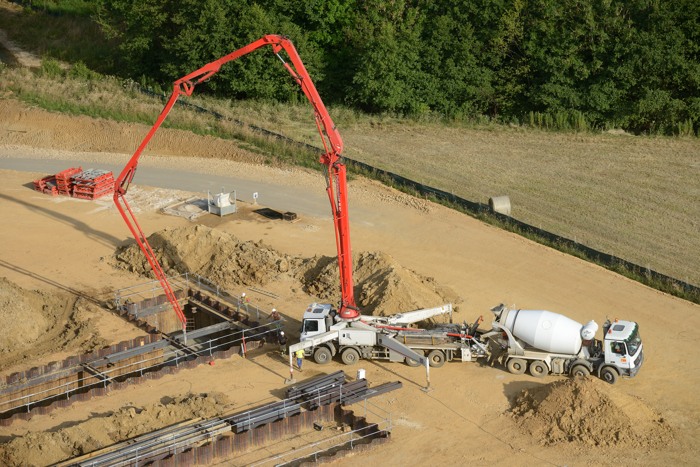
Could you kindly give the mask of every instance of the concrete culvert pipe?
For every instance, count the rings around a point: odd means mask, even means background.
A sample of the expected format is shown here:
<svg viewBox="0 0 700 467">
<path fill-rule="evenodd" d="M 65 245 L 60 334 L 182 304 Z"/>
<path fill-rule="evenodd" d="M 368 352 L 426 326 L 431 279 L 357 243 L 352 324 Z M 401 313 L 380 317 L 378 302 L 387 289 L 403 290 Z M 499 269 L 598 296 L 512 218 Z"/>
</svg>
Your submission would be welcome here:
<svg viewBox="0 0 700 467">
<path fill-rule="evenodd" d="M 489 200 L 489 206 L 491 211 L 495 212 L 509 216 L 511 215 L 511 205 L 510 200 L 508 196 L 498 196 L 496 197 L 491 197 Z"/>
</svg>

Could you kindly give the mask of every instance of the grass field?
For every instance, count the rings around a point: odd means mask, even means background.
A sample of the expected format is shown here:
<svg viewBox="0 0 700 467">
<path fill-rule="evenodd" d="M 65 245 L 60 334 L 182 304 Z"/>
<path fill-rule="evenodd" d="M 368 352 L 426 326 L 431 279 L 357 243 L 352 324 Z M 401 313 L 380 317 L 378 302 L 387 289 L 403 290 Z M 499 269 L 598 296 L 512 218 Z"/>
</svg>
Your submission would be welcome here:
<svg viewBox="0 0 700 467">
<path fill-rule="evenodd" d="M 490 196 L 509 195 L 513 207 L 512 216 L 522 221 L 654 270 L 694 284 L 700 284 L 700 272 L 696 266 L 700 254 L 700 140 L 638 137 L 603 134 L 557 134 L 538 131 L 510 129 L 459 129 L 434 126 L 410 127 L 392 125 L 378 129 L 358 124 L 343 131 L 348 149 L 346 155 L 428 185 L 437 187 L 473 201 L 487 202 Z"/>
</svg>

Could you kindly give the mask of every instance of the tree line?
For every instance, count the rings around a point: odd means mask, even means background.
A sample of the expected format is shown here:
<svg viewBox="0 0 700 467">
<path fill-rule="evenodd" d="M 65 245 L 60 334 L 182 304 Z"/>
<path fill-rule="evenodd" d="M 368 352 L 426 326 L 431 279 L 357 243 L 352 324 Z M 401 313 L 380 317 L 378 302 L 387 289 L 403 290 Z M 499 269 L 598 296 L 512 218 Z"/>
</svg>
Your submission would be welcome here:
<svg viewBox="0 0 700 467">
<path fill-rule="evenodd" d="M 306 0 L 302 2 L 271 0 L 99 0 L 95 16 L 107 36 L 116 42 L 119 70 L 128 77 L 166 84 L 267 34 L 284 34 L 293 41 L 326 104 L 341 104 L 372 113 L 391 113 L 416 117 L 433 114 L 460 121 L 483 118 L 541 126 L 606 129 L 619 127 L 635 133 L 697 134 L 700 127 L 700 2 L 696 0 Z M 298 90 L 275 56 L 265 49 L 226 65 L 206 86 L 206 91 L 228 98 L 288 101 L 299 99 Z"/>
</svg>

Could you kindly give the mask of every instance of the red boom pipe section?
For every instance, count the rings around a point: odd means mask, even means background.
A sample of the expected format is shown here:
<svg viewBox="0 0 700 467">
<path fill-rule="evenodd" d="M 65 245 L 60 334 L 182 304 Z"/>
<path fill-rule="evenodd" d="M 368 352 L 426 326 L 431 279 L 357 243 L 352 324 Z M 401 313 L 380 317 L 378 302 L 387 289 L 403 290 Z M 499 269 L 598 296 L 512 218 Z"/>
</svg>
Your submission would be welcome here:
<svg viewBox="0 0 700 467">
<path fill-rule="evenodd" d="M 173 83 L 173 92 L 155 123 L 128 162 L 115 182 L 114 201 L 121 215 L 147 259 L 185 330 L 186 319 L 167 279 L 125 198 L 129 185 L 133 179 L 142 152 L 160 127 L 181 94 L 191 95 L 196 85 L 201 83 L 216 74 L 224 64 L 237 59 L 266 45 L 270 45 L 287 70 L 300 87 L 314 109 L 316 124 L 326 152 L 321 156 L 320 161 L 326 168 L 327 193 L 331 204 L 335 230 L 341 283 L 341 297 L 339 312 L 340 318 L 351 321 L 359 319 L 360 314 L 355 303 L 348 213 L 346 168 L 342 161 L 343 142 L 312 81 L 291 41 L 287 37 L 276 35 L 267 35 L 262 38 L 243 47 L 181 78 Z M 282 49 L 288 55 L 291 65 L 280 56 Z"/>
</svg>

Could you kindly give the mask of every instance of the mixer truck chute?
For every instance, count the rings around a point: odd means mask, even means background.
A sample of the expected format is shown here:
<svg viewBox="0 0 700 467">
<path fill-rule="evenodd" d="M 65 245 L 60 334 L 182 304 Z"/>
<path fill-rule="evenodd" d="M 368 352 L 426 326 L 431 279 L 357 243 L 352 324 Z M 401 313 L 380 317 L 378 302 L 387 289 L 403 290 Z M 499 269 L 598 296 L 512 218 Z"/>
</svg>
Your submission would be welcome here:
<svg viewBox="0 0 700 467">
<path fill-rule="evenodd" d="M 619 377 L 634 377 L 641 368 L 643 361 L 643 347 L 637 322 L 620 320 L 608 321 L 603 325 L 603 340 L 594 338 L 599 326 L 593 321 L 583 325 L 563 315 L 545 310 L 509 310 L 503 304 L 492 309 L 496 319 L 492 324 L 493 330 L 482 337 L 490 339 L 491 350 L 501 349 L 503 362 L 510 373 L 521 374 L 529 369 L 530 374 L 536 377 L 542 377 L 547 374 L 568 374 L 582 376 L 594 374 L 613 385 Z"/>
</svg>

